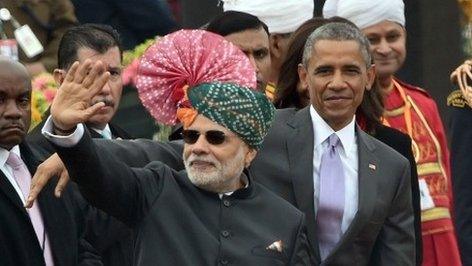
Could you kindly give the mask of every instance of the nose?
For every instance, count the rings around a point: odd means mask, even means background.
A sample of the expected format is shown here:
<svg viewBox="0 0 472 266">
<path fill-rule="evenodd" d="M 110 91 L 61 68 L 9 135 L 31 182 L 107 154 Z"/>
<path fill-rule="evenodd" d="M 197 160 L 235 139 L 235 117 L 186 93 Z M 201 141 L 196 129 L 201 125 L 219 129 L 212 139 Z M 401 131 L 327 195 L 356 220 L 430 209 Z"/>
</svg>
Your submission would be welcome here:
<svg viewBox="0 0 472 266">
<path fill-rule="evenodd" d="M 255 68 L 257 74 L 258 72 L 259 74 L 259 69 L 257 65 L 256 61 L 253 55 L 248 55 L 248 57 L 253 67 Z"/>
<path fill-rule="evenodd" d="M 202 133 L 194 144 L 190 144 L 191 152 L 197 155 L 208 154 L 209 150 L 209 145 L 212 145 L 208 143 L 204 135 Z"/>
<path fill-rule="evenodd" d="M 392 51 L 392 50 L 389 44 L 386 40 L 385 38 L 382 38 L 379 44 L 377 44 L 374 50 L 376 52 L 383 55 L 386 55 Z"/>
<path fill-rule="evenodd" d="M 17 102 L 14 100 L 9 100 L 7 103 L 5 110 L 4 115 L 5 118 L 14 119 L 19 119 L 21 118 L 23 113 L 22 112 L 21 108 L 19 107 Z"/>
<path fill-rule="evenodd" d="M 110 79 L 103 87 L 101 91 L 100 90 L 100 95 L 105 95 L 105 96 L 110 94 L 111 92 L 111 88 L 110 81 L 111 83 Z"/>
<path fill-rule="evenodd" d="M 341 72 L 342 71 L 335 71 L 331 80 L 328 85 L 328 88 L 334 90 L 340 90 L 345 88 L 346 84 L 345 80 Z"/>
</svg>

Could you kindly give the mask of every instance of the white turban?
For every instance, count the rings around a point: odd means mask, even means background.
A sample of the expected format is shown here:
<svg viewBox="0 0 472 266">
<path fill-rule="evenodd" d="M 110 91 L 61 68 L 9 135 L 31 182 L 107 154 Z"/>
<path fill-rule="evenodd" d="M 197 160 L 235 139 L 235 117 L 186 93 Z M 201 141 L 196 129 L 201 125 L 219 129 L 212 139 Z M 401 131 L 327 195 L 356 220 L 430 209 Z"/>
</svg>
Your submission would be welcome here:
<svg viewBox="0 0 472 266">
<path fill-rule="evenodd" d="M 278 33 L 281 34 L 294 32 L 295 30 L 307 20 L 313 18 L 314 4 L 314 0 L 276 0 L 278 1 L 270 0 L 223 0 L 223 7 L 224 11 L 236 11 L 248 13 L 257 17 L 268 26 L 270 34 L 274 34 Z"/>
<path fill-rule="evenodd" d="M 323 8 L 323 18 L 329 18 L 335 16 L 345 18 L 351 21 L 361 29 L 363 29 L 381 22 L 385 20 L 395 22 L 405 27 L 404 5 L 403 0 L 327 0 Z"/>
</svg>

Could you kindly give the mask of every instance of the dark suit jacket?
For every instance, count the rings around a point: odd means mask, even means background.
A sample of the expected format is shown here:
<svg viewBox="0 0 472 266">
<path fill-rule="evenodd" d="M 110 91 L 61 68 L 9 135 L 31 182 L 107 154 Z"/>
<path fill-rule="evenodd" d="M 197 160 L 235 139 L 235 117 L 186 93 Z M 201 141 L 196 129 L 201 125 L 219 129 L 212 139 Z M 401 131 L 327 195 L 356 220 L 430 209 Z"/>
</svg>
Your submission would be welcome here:
<svg viewBox="0 0 472 266">
<path fill-rule="evenodd" d="M 414 218 L 416 250 L 415 252 L 416 256 L 416 264 L 421 266 L 423 249 L 422 248 L 421 214 L 420 197 L 418 178 L 416 163 L 411 147 L 411 138 L 407 135 L 393 128 L 382 125 L 379 125 L 375 130 L 374 134 L 372 136 L 391 147 L 409 160 L 411 168 L 410 172 L 411 174 L 411 185 L 412 201 L 414 214 Z"/>
<path fill-rule="evenodd" d="M 78 144 L 71 148 L 57 148 L 58 153 L 69 171 L 71 178 L 77 182 L 83 194 L 91 203 L 136 229 L 137 233 L 135 256 L 135 265 L 226 265 L 225 261 L 232 265 L 313 265 L 310 247 L 307 240 L 303 214 L 287 202 L 252 180 L 251 175 L 246 172 L 248 179 L 248 186 L 220 198 L 218 194 L 202 190 L 193 185 L 188 178 L 185 171 L 178 172 L 159 162 L 154 162 L 143 168 L 131 168 L 120 162 L 113 154 L 96 147 L 89 136 L 85 135 Z M 281 241 L 283 250 L 279 252 L 266 249 L 276 241 Z"/>
<path fill-rule="evenodd" d="M 451 116 L 450 122 L 451 152 L 451 168 L 454 197 L 455 222 L 463 265 L 472 265 L 472 176 L 471 172 L 472 160 L 472 109 L 466 105 L 462 106 L 450 106 Z"/>
<path fill-rule="evenodd" d="M 363 132 L 358 127 L 356 132 L 359 155 L 358 177 L 359 181 L 359 194 L 358 211 L 354 219 L 338 245 L 326 259 L 324 264 L 331 265 L 415 265 L 415 251 L 413 217 L 411 198 L 410 165 L 406 159 L 391 148 Z M 291 109 L 284 109 L 277 112 L 276 120 L 264 141 L 263 146 L 252 165 L 251 169 L 257 180 L 288 200 L 296 206 L 306 214 L 309 237 L 315 250 L 318 250 L 315 230 L 316 220 L 314 206 L 313 175 L 313 127 L 308 107 L 298 111 Z"/>
<path fill-rule="evenodd" d="M 50 241 L 54 262 L 56 266 L 87 265 L 100 265 L 98 260 L 90 260 L 83 251 L 79 249 L 79 239 L 84 229 L 85 222 L 79 205 L 70 192 L 69 188 L 65 191 L 62 198 L 56 198 L 53 193 L 56 182 L 50 182 L 39 195 L 38 200 L 39 206 L 43 217 L 44 225 Z M 0 170 L 0 265 L 5 266 L 29 266 L 44 265 L 44 261 L 42 251 L 29 217 L 24 207 L 20 198 L 4 174 Z M 25 143 L 20 145 L 21 155 L 31 174 L 33 174 L 39 162 L 37 154 Z"/>
<path fill-rule="evenodd" d="M 331 255 L 325 261 L 325 265 L 415 265 L 414 219 L 411 198 L 410 166 L 407 159 L 391 148 L 358 129 L 357 134 L 359 154 L 359 210 L 349 228 Z M 293 109 L 277 110 L 276 119 L 257 156 L 250 169 L 256 181 L 262 184 L 297 207 L 305 213 L 309 239 L 316 253 L 318 249 L 315 228 L 315 220 L 313 190 L 313 129 L 308 107 L 297 112 Z M 137 140 L 132 142 L 122 141 L 115 142 L 105 141 L 98 143 L 102 148 L 108 149 L 129 165 L 141 167 L 152 160 L 166 161 L 167 164 L 175 169 L 182 169 L 181 156 L 182 147 L 180 142 L 158 143 L 147 140 Z M 368 165 L 376 165 L 374 170 Z"/>
<path fill-rule="evenodd" d="M 132 261 L 134 245 L 134 235 L 129 227 L 105 213 L 89 205 L 80 193 L 76 186 L 73 186 L 72 192 L 82 203 L 84 207 L 86 215 L 86 221 L 87 229 L 84 238 L 87 242 L 91 244 L 101 256 L 103 264 L 112 266 L 119 265 L 131 265 Z M 28 134 L 27 139 L 32 143 L 38 146 L 42 156 L 48 157 L 55 152 L 55 148 L 51 145 L 41 133 L 41 130 L 45 122 L 44 120 Z M 110 122 L 109 126 L 114 138 L 129 139 L 132 138 L 128 133 L 116 125 Z M 100 134 L 89 128 L 90 135 L 94 138 L 103 138 Z"/>
</svg>

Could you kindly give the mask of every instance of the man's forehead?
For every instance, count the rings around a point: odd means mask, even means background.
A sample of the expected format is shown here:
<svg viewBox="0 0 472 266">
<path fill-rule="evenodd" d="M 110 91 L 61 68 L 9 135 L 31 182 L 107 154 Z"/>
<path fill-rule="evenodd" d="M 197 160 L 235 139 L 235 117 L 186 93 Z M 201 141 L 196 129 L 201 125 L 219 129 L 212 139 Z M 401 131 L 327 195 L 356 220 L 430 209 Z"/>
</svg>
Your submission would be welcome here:
<svg viewBox="0 0 472 266">
<path fill-rule="evenodd" d="M 113 47 L 112 47 L 103 53 L 101 53 L 91 48 L 86 47 L 82 47 L 78 49 L 77 54 L 77 59 L 79 62 L 83 62 L 87 59 L 89 59 L 93 61 L 100 60 L 104 63 L 108 65 L 110 67 L 119 67 L 121 64 L 121 56 L 119 48 L 117 46 Z"/>
<path fill-rule="evenodd" d="M 340 40 L 342 41 L 334 40 L 319 40 L 314 44 L 311 57 L 311 61 L 315 61 L 315 64 L 322 62 L 317 62 L 327 58 L 331 59 L 335 59 L 341 61 L 352 61 L 352 63 L 358 63 L 365 64 L 363 55 L 360 48 L 360 44 L 353 40 Z"/>
<path fill-rule="evenodd" d="M 250 50 L 269 49 L 269 38 L 266 32 L 262 29 L 249 29 L 243 31 L 230 34 L 224 37 L 229 41 L 236 45 L 242 50 Z"/>
</svg>

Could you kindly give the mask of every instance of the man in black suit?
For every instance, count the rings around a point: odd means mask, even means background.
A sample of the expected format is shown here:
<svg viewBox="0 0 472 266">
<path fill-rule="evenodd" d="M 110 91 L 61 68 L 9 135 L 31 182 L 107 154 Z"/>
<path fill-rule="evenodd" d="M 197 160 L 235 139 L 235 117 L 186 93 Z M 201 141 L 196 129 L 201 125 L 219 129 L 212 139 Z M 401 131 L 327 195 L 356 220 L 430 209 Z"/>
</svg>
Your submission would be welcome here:
<svg viewBox="0 0 472 266">
<path fill-rule="evenodd" d="M 472 221 L 472 181 L 470 167 L 472 163 L 472 91 L 470 75 L 472 68 L 472 61 L 466 60 L 463 64 L 456 69 L 451 75 L 451 81 L 458 85 L 459 89 L 452 92 L 447 99 L 447 103 L 450 109 L 451 118 L 449 126 L 451 143 L 451 164 L 452 182 L 454 195 L 455 221 L 462 261 L 463 265 L 472 265 L 472 229 L 471 225 Z"/>
<path fill-rule="evenodd" d="M 100 265 L 98 260 L 93 261 L 86 257 L 80 248 L 78 243 L 85 244 L 79 240 L 85 225 L 80 207 L 67 188 L 62 199 L 55 198 L 52 193 L 54 186 L 47 186 L 35 202 L 33 208 L 26 210 L 24 205 L 31 176 L 35 171 L 40 162 L 40 157 L 31 145 L 24 139 L 30 124 L 31 102 L 31 82 L 26 68 L 19 63 L 4 59 L 0 59 L 0 204 L 0 265 L 4 266 L 29 265 L 78 265 Z"/>
<path fill-rule="evenodd" d="M 121 67 L 122 51 L 118 33 L 112 28 L 108 26 L 95 24 L 85 24 L 70 29 L 65 33 L 59 46 L 58 55 L 58 68 L 54 72 L 54 78 L 58 84 L 62 84 L 66 73 L 74 61 L 84 62 L 87 58 L 96 61 L 102 61 L 111 75 L 109 80 L 101 90 L 99 94 L 92 99 L 92 103 L 103 102 L 107 105 L 101 112 L 91 117 L 86 124 L 92 138 L 119 139 L 127 139 L 132 138 L 129 134 L 111 121 L 118 108 L 122 91 Z M 87 233 L 85 237 L 100 254 L 105 265 L 131 265 L 133 244 L 133 236 L 131 230 L 122 223 L 100 211 L 89 206 L 87 213 Z M 50 144 L 41 134 L 41 129 L 44 124 L 44 120 L 30 132 L 27 137 L 28 141 L 37 145 L 42 155 L 46 157 L 54 153 L 55 149 Z M 74 190 L 78 198 L 82 198 L 78 190 Z"/>
</svg>

